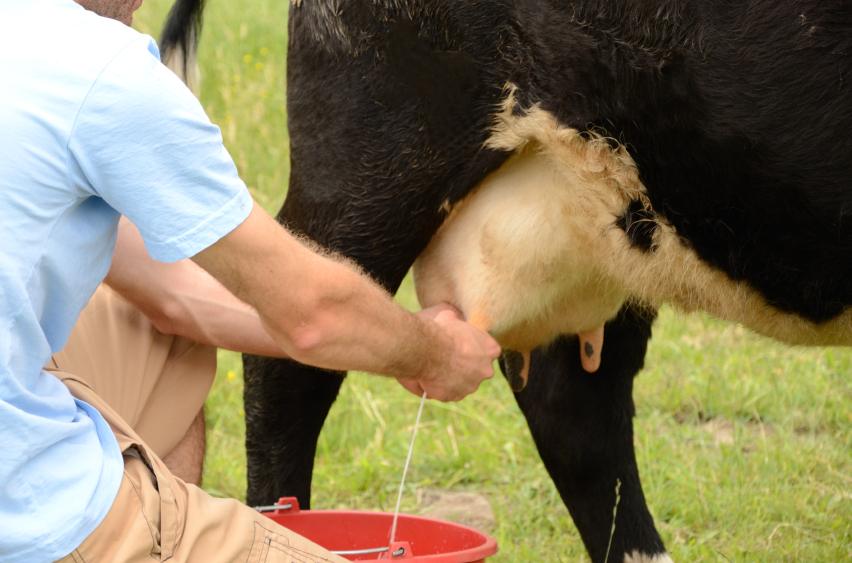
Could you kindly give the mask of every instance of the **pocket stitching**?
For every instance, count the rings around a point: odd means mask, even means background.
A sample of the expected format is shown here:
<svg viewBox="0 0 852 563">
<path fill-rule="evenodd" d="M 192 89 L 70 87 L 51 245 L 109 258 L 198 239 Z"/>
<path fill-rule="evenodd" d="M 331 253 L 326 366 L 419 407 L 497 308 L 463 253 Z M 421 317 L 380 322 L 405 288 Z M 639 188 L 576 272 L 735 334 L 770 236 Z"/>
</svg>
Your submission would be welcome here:
<svg viewBox="0 0 852 563">
<path fill-rule="evenodd" d="M 326 557 L 313 554 L 290 544 L 287 536 L 282 534 L 273 528 L 268 528 L 256 522 L 255 524 L 261 527 L 268 534 L 266 543 L 270 549 L 274 549 L 286 555 L 303 557 L 307 557 L 308 562 L 322 561 L 329 562 L 332 561 Z M 321 559 L 312 559 L 315 557 L 321 557 Z"/>
<path fill-rule="evenodd" d="M 300 560 L 306 563 L 316 563 L 320 561 L 330 562 L 330 560 L 325 557 L 318 559 L 314 559 L 314 555 L 292 546 L 277 542 L 273 543 L 271 537 L 270 540 L 267 544 L 270 550 L 274 549 L 287 556 L 292 557 L 296 557 Z"/>
<path fill-rule="evenodd" d="M 277 531 L 276 527 L 270 528 L 265 526 L 259 522 L 254 521 L 254 532 L 246 562 L 255 561 L 258 563 L 265 563 L 268 558 L 270 550 L 274 549 L 279 552 L 290 557 L 298 558 L 297 561 L 303 561 L 308 563 L 329 562 L 333 560 L 323 556 L 319 556 L 289 544 L 289 538 Z M 252 560 L 252 554 L 256 543 L 258 543 L 259 536 L 263 538 L 263 542 L 259 545 L 257 557 Z"/>
<path fill-rule="evenodd" d="M 257 528 L 260 527 L 258 523 L 254 522 L 253 532 L 252 536 L 252 540 L 248 551 L 246 559 L 246 563 L 248 563 L 251 559 L 255 543 L 257 538 L 258 532 Z"/>
</svg>

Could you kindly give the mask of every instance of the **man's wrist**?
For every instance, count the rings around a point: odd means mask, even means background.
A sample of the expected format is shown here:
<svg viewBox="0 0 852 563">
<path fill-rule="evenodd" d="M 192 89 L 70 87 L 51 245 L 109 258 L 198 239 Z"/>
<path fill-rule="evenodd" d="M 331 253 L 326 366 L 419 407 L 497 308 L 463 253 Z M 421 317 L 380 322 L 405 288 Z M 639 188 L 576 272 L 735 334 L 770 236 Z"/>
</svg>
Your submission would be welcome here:
<svg viewBox="0 0 852 563">
<path fill-rule="evenodd" d="M 412 315 L 416 327 L 414 331 L 414 347 L 407 347 L 412 353 L 407 359 L 411 367 L 404 375 L 399 376 L 400 379 L 407 379 L 427 382 L 433 380 L 441 370 L 447 356 L 452 346 L 452 339 L 433 320 Z"/>
</svg>

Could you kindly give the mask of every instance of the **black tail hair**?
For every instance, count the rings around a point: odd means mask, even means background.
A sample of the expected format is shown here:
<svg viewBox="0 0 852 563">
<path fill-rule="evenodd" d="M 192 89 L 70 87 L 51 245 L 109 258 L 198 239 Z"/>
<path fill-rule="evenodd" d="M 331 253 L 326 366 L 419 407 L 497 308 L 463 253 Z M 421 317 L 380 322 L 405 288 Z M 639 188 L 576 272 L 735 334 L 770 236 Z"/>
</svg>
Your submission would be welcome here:
<svg viewBox="0 0 852 563">
<path fill-rule="evenodd" d="M 168 15 L 161 37 L 160 43 L 161 59 L 188 84 L 194 73 L 194 69 L 189 67 L 194 64 L 195 56 L 202 26 L 204 9 L 206 0 L 176 0 Z"/>
</svg>

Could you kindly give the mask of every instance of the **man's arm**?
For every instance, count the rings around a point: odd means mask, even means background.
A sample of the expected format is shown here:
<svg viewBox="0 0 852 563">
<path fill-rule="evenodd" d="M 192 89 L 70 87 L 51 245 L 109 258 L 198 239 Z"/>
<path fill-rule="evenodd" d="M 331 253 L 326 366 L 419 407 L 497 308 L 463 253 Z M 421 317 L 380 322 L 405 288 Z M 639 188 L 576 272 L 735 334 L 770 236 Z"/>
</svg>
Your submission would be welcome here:
<svg viewBox="0 0 852 563">
<path fill-rule="evenodd" d="M 412 315 L 393 302 L 389 295 L 351 264 L 318 254 L 290 234 L 256 204 L 248 218 L 233 231 L 194 257 L 195 261 L 219 280 L 237 296 L 253 306 L 259 313 L 268 332 L 289 356 L 303 363 L 336 370 L 352 369 L 390 375 L 406 380 L 406 389 L 415 390 L 412 379 L 431 397 L 444 400 L 457 400 L 476 390 L 482 380 L 492 375 L 492 361 L 499 353 L 499 346 L 491 337 L 459 319 L 457 314 L 449 310 L 440 311 L 433 317 Z"/>
<path fill-rule="evenodd" d="M 167 263 L 154 260 L 145 249 L 143 240 L 136 227 L 123 217 L 119 224 L 118 236 L 112 263 L 105 282 L 145 314 L 160 332 L 181 336 L 201 343 L 246 353 L 277 357 L 287 357 L 284 352 L 267 333 L 257 313 L 252 307 L 238 299 L 202 268 L 190 260 Z"/>
</svg>

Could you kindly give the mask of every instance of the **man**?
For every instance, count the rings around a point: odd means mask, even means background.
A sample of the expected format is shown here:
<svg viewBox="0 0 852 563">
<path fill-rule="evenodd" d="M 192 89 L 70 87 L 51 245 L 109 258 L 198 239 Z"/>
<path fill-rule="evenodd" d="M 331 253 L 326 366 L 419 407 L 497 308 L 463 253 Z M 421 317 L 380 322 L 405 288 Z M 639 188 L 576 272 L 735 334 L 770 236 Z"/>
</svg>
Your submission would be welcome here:
<svg viewBox="0 0 852 563">
<path fill-rule="evenodd" d="M 253 203 L 221 141 L 221 135 L 183 84 L 159 63 L 154 43 L 126 26 L 140 0 L 0 0 L 0 67 L 5 82 L 0 95 L 0 399 L 0 561 L 125 561 L 155 559 L 182 561 L 337 561 L 341 559 L 269 522 L 235 500 L 215 499 L 174 477 L 155 453 L 92 389 L 69 372 L 42 370 L 65 342 L 77 316 L 109 268 L 119 214 L 127 216 L 138 228 L 150 256 L 169 263 L 190 257 L 236 295 L 257 310 L 266 332 L 283 353 L 301 362 L 331 369 L 354 369 L 395 375 L 409 390 L 445 400 L 461 399 L 491 375 L 491 362 L 500 352 L 495 342 L 447 310 L 415 317 L 395 305 L 388 295 L 349 264 L 316 253 L 290 235 Z"/>
</svg>

